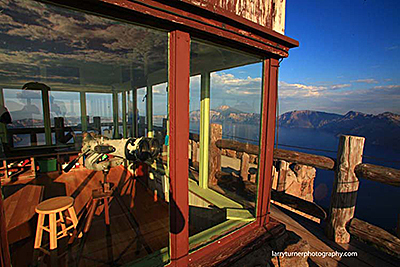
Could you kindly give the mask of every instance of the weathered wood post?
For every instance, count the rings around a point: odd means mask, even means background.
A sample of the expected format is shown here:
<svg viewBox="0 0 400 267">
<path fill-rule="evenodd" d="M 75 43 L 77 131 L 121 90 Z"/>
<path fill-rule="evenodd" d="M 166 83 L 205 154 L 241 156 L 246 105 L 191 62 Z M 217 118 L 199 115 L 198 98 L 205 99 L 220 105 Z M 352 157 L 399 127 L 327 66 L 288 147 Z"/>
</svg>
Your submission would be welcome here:
<svg viewBox="0 0 400 267">
<path fill-rule="evenodd" d="M 249 161 L 250 157 L 247 153 L 243 152 L 241 157 L 240 170 L 240 176 L 242 177 L 243 181 L 247 181 L 249 176 Z"/>
<path fill-rule="evenodd" d="M 192 163 L 198 162 L 198 151 L 199 143 L 197 141 L 193 140 L 191 140 L 191 157 Z"/>
<path fill-rule="evenodd" d="M 220 171 L 221 171 L 221 152 L 219 148 L 217 147 L 216 142 L 221 139 L 222 139 L 222 125 L 218 124 L 211 124 L 210 131 L 210 135 L 209 156 L 209 184 L 215 185 L 217 184 L 216 173 Z"/>
<path fill-rule="evenodd" d="M 278 177 L 276 189 L 277 191 L 284 192 L 286 191 L 286 182 L 287 174 L 289 169 L 289 165 L 290 165 L 287 161 L 281 160 L 278 163 Z"/>
<path fill-rule="evenodd" d="M 93 127 L 95 131 L 99 134 L 101 134 L 102 130 L 101 132 L 101 117 L 97 116 L 95 117 L 93 117 Z"/>
<path fill-rule="evenodd" d="M 62 117 L 55 117 L 54 120 L 55 131 L 55 135 L 56 143 L 59 144 L 63 143 L 64 135 L 65 135 L 64 122 L 64 118 Z"/>
<path fill-rule="evenodd" d="M 366 138 L 346 135 L 340 136 L 339 145 L 335 170 L 335 177 L 333 185 L 330 208 L 330 212 L 326 229 L 326 235 L 337 243 L 348 243 L 350 240 L 350 235 L 345 228 L 354 216 L 357 194 L 359 183 L 358 179 L 354 171 L 355 167 L 362 162 L 362 157 L 365 139 Z"/>
</svg>

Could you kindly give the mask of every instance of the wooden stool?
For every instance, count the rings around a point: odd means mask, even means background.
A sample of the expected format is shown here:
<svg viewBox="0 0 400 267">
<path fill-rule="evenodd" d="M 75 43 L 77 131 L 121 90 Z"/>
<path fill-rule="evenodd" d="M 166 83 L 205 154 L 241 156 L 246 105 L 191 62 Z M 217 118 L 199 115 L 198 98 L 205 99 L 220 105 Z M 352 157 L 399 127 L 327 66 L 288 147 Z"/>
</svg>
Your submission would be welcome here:
<svg viewBox="0 0 400 267">
<path fill-rule="evenodd" d="M 95 212 L 98 206 L 100 200 L 104 200 L 104 207 L 105 221 L 106 225 L 110 225 L 109 210 L 109 203 L 111 196 L 112 198 L 113 190 L 108 191 L 110 192 L 105 192 L 104 193 L 102 189 L 97 189 L 92 191 L 92 199 L 89 205 L 88 212 L 88 214 L 86 222 L 84 229 L 84 233 L 86 233 L 89 231 L 93 218 Z"/>
<path fill-rule="evenodd" d="M 41 246 L 43 230 L 46 230 L 50 235 L 50 250 L 57 248 L 57 239 L 63 237 L 67 235 L 67 231 L 73 228 L 77 229 L 76 228 L 78 221 L 73 205 L 74 203 L 74 198 L 66 196 L 58 197 L 52 198 L 42 202 L 37 205 L 35 210 L 38 215 L 38 220 L 34 248 L 38 250 Z M 45 215 L 49 215 L 49 227 L 44 226 Z M 57 233 L 57 223 L 61 222 L 61 231 Z M 72 225 L 67 227 L 65 219 L 71 221 Z M 68 210 L 69 216 L 64 218 L 63 212 Z M 55 219 L 57 214 L 60 216 L 59 220 Z"/>
</svg>

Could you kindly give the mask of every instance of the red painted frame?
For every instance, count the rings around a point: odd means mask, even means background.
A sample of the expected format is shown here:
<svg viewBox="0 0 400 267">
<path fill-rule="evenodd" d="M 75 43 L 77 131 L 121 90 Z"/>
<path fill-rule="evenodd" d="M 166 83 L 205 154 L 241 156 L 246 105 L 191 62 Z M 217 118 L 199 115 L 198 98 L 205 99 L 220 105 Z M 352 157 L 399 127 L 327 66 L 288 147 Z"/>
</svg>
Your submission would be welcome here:
<svg viewBox="0 0 400 267">
<path fill-rule="evenodd" d="M 169 125 L 169 156 L 170 192 L 169 196 L 170 206 L 170 249 L 171 263 L 175 266 L 187 266 L 188 262 L 189 238 L 188 218 L 189 214 L 188 187 L 188 166 L 189 162 L 188 155 L 189 125 L 189 91 L 190 69 L 190 37 L 188 33 L 177 31 L 172 31 L 169 35 L 169 115 L 170 122 Z"/>
</svg>

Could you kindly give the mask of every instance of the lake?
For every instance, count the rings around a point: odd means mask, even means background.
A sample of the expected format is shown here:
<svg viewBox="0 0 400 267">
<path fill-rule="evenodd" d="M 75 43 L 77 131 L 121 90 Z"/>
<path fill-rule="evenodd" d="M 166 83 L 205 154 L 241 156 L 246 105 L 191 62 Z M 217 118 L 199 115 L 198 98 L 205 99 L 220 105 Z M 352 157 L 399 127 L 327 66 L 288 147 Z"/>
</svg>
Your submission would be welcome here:
<svg viewBox="0 0 400 267">
<path fill-rule="evenodd" d="M 361 179 L 357 199 L 357 203 L 355 211 L 355 217 L 363 220 L 383 228 L 393 233 L 400 213 L 400 188 L 395 187 L 368 180 Z M 337 153 L 339 138 L 332 134 L 321 131 L 308 129 L 292 129 L 279 127 L 276 139 L 279 148 L 314 154 L 323 155 L 333 158 L 337 158 Z M 364 153 L 363 162 L 400 169 L 400 152 L 393 149 L 375 145 L 370 143 L 367 137 L 364 149 Z M 320 169 L 317 169 L 317 173 L 314 184 L 314 200 L 318 205 L 329 208 L 334 176 L 334 172 Z M 240 141 L 247 141 L 251 143 L 257 144 L 257 142 L 248 140 L 257 140 L 259 131 L 257 125 L 246 125 L 227 123 L 223 123 L 223 137 L 226 138 L 238 137 L 233 139 Z M 199 122 L 191 122 L 190 126 L 191 132 L 199 133 Z M 311 149 L 296 148 L 287 146 L 293 146 L 307 148 Z"/>
</svg>

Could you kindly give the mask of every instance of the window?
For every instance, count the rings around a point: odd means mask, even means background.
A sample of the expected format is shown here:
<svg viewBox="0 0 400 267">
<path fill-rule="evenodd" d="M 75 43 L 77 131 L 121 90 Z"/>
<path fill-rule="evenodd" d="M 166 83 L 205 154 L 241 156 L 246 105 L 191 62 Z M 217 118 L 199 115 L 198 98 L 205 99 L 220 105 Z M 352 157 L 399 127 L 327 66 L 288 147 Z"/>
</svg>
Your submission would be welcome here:
<svg viewBox="0 0 400 267">
<path fill-rule="evenodd" d="M 190 108 L 190 133 L 189 202 L 189 223 L 190 247 L 192 251 L 255 220 L 255 211 L 257 195 L 258 171 L 258 149 L 261 125 L 260 121 L 262 92 L 261 78 L 262 72 L 261 59 L 238 52 L 203 43 L 199 41 L 191 41 L 191 69 Z M 237 151 L 230 148 L 233 144 L 245 151 Z M 255 150 L 247 151 L 248 145 L 252 145 Z"/>
<path fill-rule="evenodd" d="M 0 52 L 0 83 L 5 105 L 11 113 L 14 122 L 7 129 L 13 138 L 7 144 L 16 148 L 14 156 L 32 155 L 19 147 L 26 146 L 41 155 L 38 169 L 56 162 L 54 153 L 59 153 L 57 160 L 68 162 L 80 143 L 75 142 L 76 148 L 68 144 L 82 135 L 82 131 L 98 133 L 121 145 L 128 141 L 122 137 L 132 136 L 145 137 L 143 116 L 153 116 L 149 109 L 154 111 L 154 121 L 158 128 L 154 136 L 159 142 L 161 151 L 154 160 L 145 163 L 136 161 L 128 164 L 111 168 L 108 178 L 114 189 L 110 207 L 110 225 L 106 226 L 103 215 L 95 216 L 86 237 L 76 241 L 68 252 L 69 264 L 94 266 L 105 265 L 123 265 L 146 258 L 152 260 L 153 266 L 168 262 L 169 232 L 169 204 L 168 191 L 169 177 L 167 165 L 168 151 L 164 145 L 166 130 L 161 121 L 168 117 L 167 110 L 166 84 L 168 77 L 168 33 L 83 13 L 34 1 L 0 1 Z M 37 174 L 45 180 L 45 198 L 68 195 L 74 197 L 76 213 L 84 214 L 86 205 L 90 200 L 94 189 L 102 190 L 103 172 L 89 168 L 85 160 L 85 167 L 73 169 L 74 173 L 52 174 L 51 178 L 45 173 Z M 152 89 L 153 101 L 146 107 L 146 88 Z M 58 145 L 58 149 L 40 148 L 39 144 Z M 12 258 L 26 253 L 12 251 Z M 21 90 L 26 83 L 32 83 L 33 87 Z M 139 134 L 132 134 L 139 124 Z M 33 257 L 27 256 L 28 263 L 20 265 L 28 265 Z M 49 240 L 44 234 L 43 244 Z M 46 89 L 34 87 L 43 84 Z M 52 155 L 47 157 L 48 150 Z"/>
</svg>

